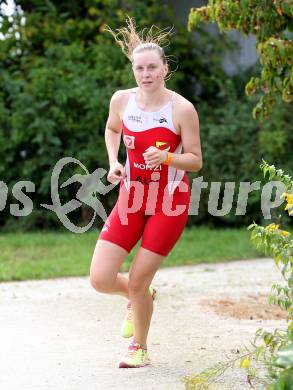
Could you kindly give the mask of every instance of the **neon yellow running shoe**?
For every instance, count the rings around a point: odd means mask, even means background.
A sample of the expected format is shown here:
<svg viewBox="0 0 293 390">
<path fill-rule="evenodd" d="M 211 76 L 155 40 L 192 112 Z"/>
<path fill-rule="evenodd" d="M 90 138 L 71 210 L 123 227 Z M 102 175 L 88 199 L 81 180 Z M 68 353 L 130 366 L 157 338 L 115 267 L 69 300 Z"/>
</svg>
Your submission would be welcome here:
<svg viewBox="0 0 293 390">
<path fill-rule="evenodd" d="M 129 345 L 128 350 L 124 358 L 120 361 L 119 366 L 119 368 L 137 368 L 146 366 L 150 364 L 150 360 L 147 353 L 147 349 L 143 349 L 140 344 L 134 342 Z"/>
<path fill-rule="evenodd" d="M 127 338 L 128 338 L 132 337 L 134 333 L 133 314 L 132 308 L 131 306 L 131 302 L 129 301 L 127 305 L 127 311 L 121 327 L 120 333 L 122 337 Z M 154 301 L 156 296 L 157 291 L 154 288 L 150 286 L 149 289 L 150 292 L 152 296 L 152 297 Z"/>
</svg>

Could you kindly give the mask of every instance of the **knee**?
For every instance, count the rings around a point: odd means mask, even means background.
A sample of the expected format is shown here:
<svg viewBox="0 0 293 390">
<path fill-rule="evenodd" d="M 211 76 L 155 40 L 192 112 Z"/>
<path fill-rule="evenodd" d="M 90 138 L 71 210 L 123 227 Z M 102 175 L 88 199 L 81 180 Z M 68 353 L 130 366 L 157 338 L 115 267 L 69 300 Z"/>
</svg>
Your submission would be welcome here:
<svg viewBox="0 0 293 390">
<path fill-rule="evenodd" d="M 141 280 L 136 278 L 133 278 L 129 277 L 128 287 L 129 295 L 137 295 L 145 293 L 148 289 L 149 286 L 147 282 Z"/>
<path fill-rule="evenodd" d="M 95 273 L 91 272 L 93 273 L 90 273 L 90 276 L 89 280 L 92 287 L 99 292 L 104 293 L 109 293 L 112 289 L 111 290 L 112 285 L 111 281 L 102 275 Z"/>
</svg>

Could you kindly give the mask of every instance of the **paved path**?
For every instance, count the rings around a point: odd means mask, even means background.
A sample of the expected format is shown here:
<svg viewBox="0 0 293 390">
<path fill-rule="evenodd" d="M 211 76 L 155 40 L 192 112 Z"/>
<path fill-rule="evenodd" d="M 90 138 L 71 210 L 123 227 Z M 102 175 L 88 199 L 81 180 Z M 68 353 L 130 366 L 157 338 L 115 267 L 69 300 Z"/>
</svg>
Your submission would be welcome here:
<svg viewBox="0 0 293 390">
<path fill-rule="evenodd" d="M 149 337 L 149 353 L 153 363 L 152 366 L 140 369 L 118 369 L 117 364 L 127 347 L 128 341 L 119 337 L 120 324 L 125 312 L 125 300 L 120 297 L 95 293 L 89 283 L 88 278 L 66 278 L 51 280 L 5 283 L 0 284 L 0 389 L 7 390 L 117 390 L 152 389 L 167 390 L 184 389 L 183 384 L 180 380 L 183 376 L 200 370 L 216 362 L 251 339 L 256 329 L 262 327 L 269 330 L 284 325 L 285 321 L 242 320 L 221 317 L 215 314 L 211 308 L 202 306 L 200 300 L 208 297 L 212 298 L 228 296 L 236 298 L 251 293 L 269 293 L 271 284 L 282 279 L 271 258 L 215 264 L 160 269 L 155 278 L 154 284 L 159 290 Z M 224 389 L 245 390 L 245 371 L 240 369 L 226 375 L 216 386 L 217 390 Z"/>
</svg>

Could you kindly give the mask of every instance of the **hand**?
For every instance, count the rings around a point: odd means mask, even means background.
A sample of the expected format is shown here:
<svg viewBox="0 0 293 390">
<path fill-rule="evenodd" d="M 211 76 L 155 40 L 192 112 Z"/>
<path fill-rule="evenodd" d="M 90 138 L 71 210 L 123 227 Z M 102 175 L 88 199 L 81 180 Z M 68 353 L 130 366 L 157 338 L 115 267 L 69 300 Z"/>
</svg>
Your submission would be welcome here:
<svg viewBox="0 0 293 390">
<path fill-rule="evenodd" d="M 146 149 L 145 153 L 142 154 L 144 158 L 145 162 L 151 169 L 155 168 L 165 161 L 167 157 L 167 151 L 165 150 L 161 150 L 153 146 L 150 146 L 150 147 Z"/>
<path fill-rule="evenodd" d="M 122 164 L 121 165 L 118 161 L 110 165 L 110 168 L 107 176 L 107 180 L 111 183 L 113 184 L 117 184 L 122 180 L 125 178 L 125 170 Z"/>
</svg>

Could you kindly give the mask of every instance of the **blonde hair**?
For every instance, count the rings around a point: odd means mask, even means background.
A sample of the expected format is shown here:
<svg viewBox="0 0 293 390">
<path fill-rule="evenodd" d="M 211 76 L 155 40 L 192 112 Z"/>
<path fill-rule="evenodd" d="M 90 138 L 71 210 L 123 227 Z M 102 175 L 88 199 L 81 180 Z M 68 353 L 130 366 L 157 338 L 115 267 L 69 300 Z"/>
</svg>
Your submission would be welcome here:
<svg viewBox="0 0 293 390">
<path fill-rule="evenodd" d="M 159 28 L 153 24 L 147 32 L 147 28 L 145 28 L 139 32 L 136 31 L 136 24 L 134 19 L 128 16 L 127 15 L 126 23 L 128 27 L 123 27 L 118 29 L 114 32 L 107 24 L 104 28 L 104 30 L 110 32 L 113 36 L 118 45 L 121 47 L 122 51 L 131 62 L 133 61 L 133 54 L 141 52 L 147 50 L 156 50 L 160 56 L 164 64 L 167 64 L 167 58 L 163 49 L 163 45 L 167 46 L 169 42 L 168 38 L 171 34 L 172 28 L 159 29 Z"/>
</svg>

